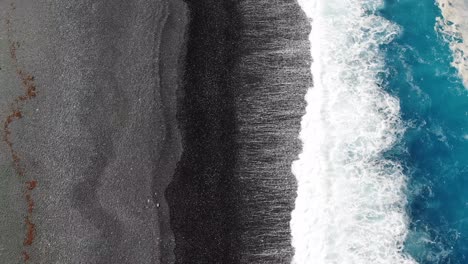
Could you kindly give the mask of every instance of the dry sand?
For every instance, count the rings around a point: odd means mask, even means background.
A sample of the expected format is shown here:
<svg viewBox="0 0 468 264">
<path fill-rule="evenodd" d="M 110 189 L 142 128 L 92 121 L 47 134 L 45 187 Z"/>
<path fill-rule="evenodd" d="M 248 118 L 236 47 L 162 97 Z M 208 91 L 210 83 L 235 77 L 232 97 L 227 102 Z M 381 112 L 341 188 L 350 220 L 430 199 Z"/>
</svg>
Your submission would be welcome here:
<svg viewBox="0 0 468 264">
<path fill-rule="evenodd" d="M 181 51 L 187 17 L 185 5 L 180 1 L 123 0 L 103 1 L 16 0 L 12 2 L 1 0 L 0 55 L 0 117 L 3 124 L 16 108 L 22 115 L 8 124 L 9 140 L 2 140 L 0 148 L 0 258 L 2 263 L 24 263 L 26 258 L 32 263 L 170 263 L 172 259 L 173 238 L 168 225 L 168 210 L 164 197 L 164 191 L 171 178 L 181 151 L 180 138 L 176 123 L 176 92 L 178 85 L 178 59 Z M 15 99 L 25 94 L 24 73 L 35 77 L 29 85 L 36 87 L 37 95 L 15 104 Z M 18 164 L 25 174 L 20 176 L 12 162 L 15 152 L 19 157 Z M 29 191 L 26 182 L 37 182 L 37 186 Z M 25 226 L 24 217 L 30 218 L 30 224 Z M 17 64 L 12 57 L 13 42 Z"/>
</svg>

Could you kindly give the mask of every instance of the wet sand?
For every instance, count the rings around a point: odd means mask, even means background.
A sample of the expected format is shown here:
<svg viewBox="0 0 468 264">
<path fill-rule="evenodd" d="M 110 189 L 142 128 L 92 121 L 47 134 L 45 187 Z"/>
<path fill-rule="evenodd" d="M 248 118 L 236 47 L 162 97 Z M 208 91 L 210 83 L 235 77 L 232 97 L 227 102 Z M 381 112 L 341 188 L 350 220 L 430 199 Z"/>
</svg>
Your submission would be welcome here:
<svg viewBox="0 0 468 264">
<path fill-rule="evenodd" d="M 277 1 L 259 0 L 187 0 L 191 16 L 191 21 L 188 31 L 186 64 L 179 115 L 182 130 L 184 151 L 173 181 L 166 192 L 171 212 L 171 222 L 176 241 L 176 263 L 290 263 L 293 254 L 289 224 L 296 194 L 296 183 L 291 171 L 291 164 L 301 150 L 298 136 L 305 107 L 304 95 L 311 84 L 310 67 L 310 54 L 308 36 L 311 27 L 296 0 Z"/>
<path fill-rule="evenodd" d="M 178 87 L 179 62 L 187 17 L 185 5 L 180 1 L 39 1 L 15 0 L 12 7 L 8 1 L 0 1 L 2 23 L 0 43 L 0 115 L 3 125 L 16 109 L 22 113 L 8 124 L 9 139 L 1 141 L 0 154 L 1 195 L 0 258 L 4 263 L 168 263 L 174 259 L 172 234 L 168 226 L 168 209 L 163 193 L 172 178 L 174 167 L 181 153 L 181 143 L 176 121 L 176 91 Z M 16 99 L 25 93 L 23 74 L 31 75 L 37 95 L 19 104 Z M 14 43 L 17 64 L 11 56 L 12 43 Z M 14 166 L 15 153 L 22 173 Z M 31 190 L 27 182 L 38 182 Z M 8 140 L 12 143 L 13 152 L 8 147 Z M 25 224 L 25 217 L 31 221 Z"/>
</svg>

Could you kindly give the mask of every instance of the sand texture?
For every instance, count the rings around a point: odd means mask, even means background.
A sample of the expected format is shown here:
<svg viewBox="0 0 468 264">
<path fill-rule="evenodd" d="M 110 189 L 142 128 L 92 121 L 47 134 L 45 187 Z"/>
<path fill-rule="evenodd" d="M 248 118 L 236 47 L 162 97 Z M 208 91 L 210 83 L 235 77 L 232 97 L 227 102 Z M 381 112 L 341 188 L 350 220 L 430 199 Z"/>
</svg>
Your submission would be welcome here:
<svg viewBox="0 0 468 264">
<path fill-rule="evenodd" d="M 183 42 L 187 20 L 187 11 L 182 1 L 118 0 L 114 1 L 2 0 L 0 4 L 0 117 L 2 121 L 2 141 L 0 147 L 0 263 L 171 263 L 173 258 L 173 236 L 168 225 L 168 209 L 163 192 L 171 180 L 177 161 L 181 154 L 181 143 L 176 121 L 176 92 L 178 87 L 179 57 L 184 47 Z"/>
</svg>

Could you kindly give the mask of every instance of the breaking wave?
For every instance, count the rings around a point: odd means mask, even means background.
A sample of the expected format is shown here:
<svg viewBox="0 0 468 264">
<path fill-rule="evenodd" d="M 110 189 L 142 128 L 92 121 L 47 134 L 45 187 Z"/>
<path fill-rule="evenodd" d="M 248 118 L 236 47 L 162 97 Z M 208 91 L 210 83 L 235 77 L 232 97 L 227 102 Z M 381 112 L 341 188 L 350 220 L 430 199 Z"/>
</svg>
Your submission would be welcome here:
<svg viewBox="0 0 468 264">
<path fill-rule="evenodd" d="M 300 138 L 303 143 L 303 151 L 292 168 L 298 182 L 298 194 L 291 221 L 292 241 L 295 252 L 293 263 L 301 264 L 312 263 L 356 263 L 360 264 L 397 263 L 416 263 L 412 258 L 402 252 L 408 229 L 408 220 L 405 212 L 406 200 L 405 192 L 406 178 L 400 164 L 384 158 L 384 153 L 397 143 L 404 130 L 400 117 L 399 101 L 381 89 L 386 71 L 380 45 L 388 43 L 399 34 L 399 28 L 375 13 L 383 2 L 371 0 L 299 0 L 300 4 L 311 20 L 312 30 L 310 37 L 313 61 L 311 69 L 315 83 L 306 94 L 307 108 L 303 118 Z"/>
</svg>

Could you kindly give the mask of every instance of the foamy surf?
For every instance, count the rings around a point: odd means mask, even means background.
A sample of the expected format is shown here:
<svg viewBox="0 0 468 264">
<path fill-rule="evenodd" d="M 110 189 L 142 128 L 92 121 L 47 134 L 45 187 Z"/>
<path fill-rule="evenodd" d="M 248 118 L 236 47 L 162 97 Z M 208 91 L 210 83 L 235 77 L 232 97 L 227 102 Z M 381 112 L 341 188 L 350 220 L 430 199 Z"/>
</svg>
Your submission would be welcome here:
<svg viewBox="0 0 468 264">
<path fill-rule="evenodd" d="M 468 1 L 464 0 L 451 1 L 447 0 L 437 0 L 438 5 L 442 13 L 442 17 L 437 19 L 436 27 L 443 35 L 448 42 L 453 53 L 453 61 L 452 65 L 458 70 L 459 74 L 463 81 L 465 87 L 468 89 L 468 23 L 466 22 L 468 11 Z"/>
<path fill-rule="evenodd" d="M 308 105 L 302 121 L 301 138 L 304 150 L 292 167 L 298 181 L 298 194 L 291 222 L 292 242 L 296 252 L 292 263 L 305 264 L 337 263 L 378 264 L 417 263 L 401 251 L 407 233 L 408 220 L 405 212 L 406 199 L 404 194 L 406 178 L 399 164 L 383 158 L 382 153 L 392 147 L 403 131 L 399 115 L 399 101 L 382 90 L 378 76 L 385 73 L 383 58 L 378 45 L 390 42 L 399 32 L 398 27 L 374 14 L 382 2 L 370 0 L 298 0 L 312 22 L 312 31 L 310 36 L 313 61 L 311 69 L 314 79 L 314 87 L 309 90 L 306 96 Z"/>
</svg>

